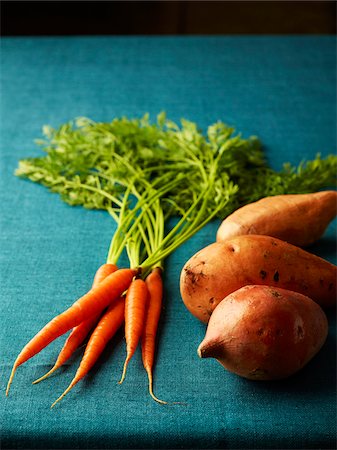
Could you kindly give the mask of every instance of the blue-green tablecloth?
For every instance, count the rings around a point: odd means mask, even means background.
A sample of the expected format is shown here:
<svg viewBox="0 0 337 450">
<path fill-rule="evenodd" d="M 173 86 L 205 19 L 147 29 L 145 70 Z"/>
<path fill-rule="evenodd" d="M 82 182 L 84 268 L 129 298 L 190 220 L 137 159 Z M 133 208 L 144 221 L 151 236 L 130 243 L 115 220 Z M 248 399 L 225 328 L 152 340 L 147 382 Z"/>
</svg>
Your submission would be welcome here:
<svg viewBox="0 0 337 450">
<path fill-rule="evenodd" d="M 107 213 L 69 207 L 44 188 L 12 176 L 19 158 L 41 154 L 33 140 L 40 137 L 43 124 L 57 125 L 79 116 L 88 116 L 96 120 L 109 121 L 116 116 L 138 117 L 148 111 L 153 117 L 163 109 L 173 121 L 184 117 L 196 122 L 203 128 L 219 119 L 237 127 L 245 136 L 256 134 L 263 142 L 272 167 L 279 168 L 285 160 L 296 164 L 320 152 L 325 155 L 336 151 L 336 49 L 334 37 L 152 37 L 3 38 L 1 44 L 1 182 L 0 200 L 1 220 L 0 247 L 1 283 L 0 369 L 1 373 L 1 448 L 334 448 L 336 436 L 336 355 L 335 311 L 329 312 L 330 334 L 320 353 L 298 374 L 283 382 L 252 382 L 228 373 L 214 360 L 199 360 L 196 351 L 206 328 L 187 312 L 179 295 L 179 275 L 184 262 L 200 248 L 214 241 L 218 222 L 214 222 L 201 231 L 167 260 L 165 275 L 165 307 L 161 321 L 155 377 L 155 389 L 159 397 L 174 401 L 185 401 L 186 405 L 161 406 L 150 399 L 139 353 L 132 360 L 124 385 L 118 385 L 125 352 L 122 332 L 111 342 L 94 370 L 52 411 L 48 407 L 69 383 L 80 359 L 81 351 L 56 375 L 34 387 L 30 382 L 45 373 L 54 362 L 63 339 L 58 340 L 18 370 L 9 397 L 5 398 L 4 391 L 13 361 L 21 348 L 48 320 L 68 306 L 88 289 L 95 270 L 105 258 L 114 226 Z M 313 252 L 336 263 L 336 224 L 334 220 L 319 244 L 310 248 Z"/>
</svg>

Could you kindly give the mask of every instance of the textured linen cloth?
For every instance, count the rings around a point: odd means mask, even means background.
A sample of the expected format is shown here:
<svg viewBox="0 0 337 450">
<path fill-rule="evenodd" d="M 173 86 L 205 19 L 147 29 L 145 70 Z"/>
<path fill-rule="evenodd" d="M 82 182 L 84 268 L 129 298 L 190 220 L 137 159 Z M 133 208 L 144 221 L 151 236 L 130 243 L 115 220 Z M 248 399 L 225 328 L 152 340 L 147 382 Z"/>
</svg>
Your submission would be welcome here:
<svg viewBox="0 0 337 450">
<path fill-rule="evenodd" d="M 33 141 L 40 136 L 43 124 L 55 126 L 79 116 L 87 116 L 95 120 L 108 121 L 117 116 L 139 117 L 148 111 L 153 118 L 163 109 L 173 121 L 185 118 L 197 122 L 203 129 L 218 119 L 236 127 L 245 137 L 256 135 L 261 138 L 270 164 L 278 170 L 286 160 L 296 165 L 303 159 L 313 159 L 318 151 L 325 155 L 336 151 L 336 97 L 335 38 L 329 37 L 97 37 L 65 38 L 3 38 L 1 45 L 1 91 L 0 216 L 1 322 L 0 326 L 1 448 L 334 448 L 336 436 L 336 324 L 334 311 L 328 313 L 330 327 L 327 341 L 318 355 L 298 374 L 282 382 L 251 382 L 226 371 L 214 359 L 200 360 L 196 352 L 206 328 L 187 312 L 180 298 L 179 276 L 184 263 L 199 249 L 214 241 L 219 220 L 212 222 L 167 259 L 165 274 L 165 305 L 161 319 L 155 374 L 155 393 L 166 401 L 183 401 L 183 405 L 162 406 L 152 401 L 147 391 L 147 380 L 138 350 L 129 366 L 126 381 L 118 386 L 125 354 L 125 348 L 122 331 L 111 341 L 94 369 L 51 411 L 50 405 L 68 385 L 75 372 L 83 351 L 83 346 L 66 365 L 46 381 L 34 386 L 30 383 L 51 368 L 64 341 L 63 336 L 17 370 L 8 399 L 4 393 L 12 364 L 22 347 L 50 319 L 67 307 L 90 287 L 95 270 L 105 259 L 115 225 L 106 213 L 68 206 L 42 186 L 17 178 L 13 174 L 19 159 L 42 154 Z M 309 250 L 336 263 L 336 224 L 335 220 L 317 245 Z"/>
</svg>

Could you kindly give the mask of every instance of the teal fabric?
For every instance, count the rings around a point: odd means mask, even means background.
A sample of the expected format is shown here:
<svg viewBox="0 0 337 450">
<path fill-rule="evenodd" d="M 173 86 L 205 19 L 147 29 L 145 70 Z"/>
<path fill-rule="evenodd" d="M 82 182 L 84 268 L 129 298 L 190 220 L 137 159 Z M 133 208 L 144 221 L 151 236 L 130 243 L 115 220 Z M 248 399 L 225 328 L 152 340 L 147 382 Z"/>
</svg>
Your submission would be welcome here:
<svg viewBox="0 0 337 450">
<path fill-rule="evenodd" d="M 105 260 L 114 225 L 105 212 L 72 208 L 42 187 L 12 176 L 19 159 L 41 153 L 32 141 L 40 136 L 42 124 L 57 125 L 80 115 L 108 121 L 115 116 L 139 116 L 148 111 L 153 116 L 164 109 L 174 121 L 182 117 L 195 121 L 203 128 L 219 119 L 236 126 L 245 136 L 256 134 L 262 139 L 270 163 L 277 169 L 286 161 L 294 163 L 336 151 L 336 50 L 335 37 L 151 37 L 3 38 L 1 44 L 1 222 L 0 245 L 1 282 L 0 368 L 1 448 L 334 448 L 336 443 L 336 330 L 335 311 L 329 312 L 329 336 L 322 350 L 301 372 L 282 382 L 252 382 L 228 373 L 214 360 L 199 360 L 196 351 L 206 328 L 187 312 L 179 295 L 179 275 L 185 261 L 198 250 L 213 241 L 219 221 L 214 221 L 167 259 L 165 275 L 165 306 L 161 320 L 155 375 L 155 392 L 165 400 L 186 402 L 181 405 L 161 406 L 150 399 L 139 351 L 131 362 L 124 385 L 118 385 L 125 353 L 123 334 L 119 333 L 108 346 L 94 369 L 55 409 L 49 410 L 50 404 L 68 385 L 80 360 L 83 347 L 65 367 L 49 379 L 35 386 L 30 383 L 51 367 L 65 338 L 60 339 L 18 369 L 9 397 L 5 398 L 4 391 L 13 361 L 24 344 L 50 319 L 69 305 L 89 288 L 95 269 Z M 336 263 L 336 224 L 334 220 L 320 242 L 309 250 Z"/>
</svg>

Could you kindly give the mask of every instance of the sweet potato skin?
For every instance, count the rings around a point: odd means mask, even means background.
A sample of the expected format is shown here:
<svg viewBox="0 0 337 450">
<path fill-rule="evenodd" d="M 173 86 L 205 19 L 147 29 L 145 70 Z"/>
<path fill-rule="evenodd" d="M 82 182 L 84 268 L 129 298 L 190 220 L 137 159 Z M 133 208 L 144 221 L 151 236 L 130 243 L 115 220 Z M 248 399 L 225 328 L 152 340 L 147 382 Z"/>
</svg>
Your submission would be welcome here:
<svg viewBox="0 0 337 450">
<path fill-rule="evenodd" d="M 290 194 L 266 197 L 256 202 L 244 206 L 235 211 L 224 220 L 218 229 L 216 239 L 219 243 L 236 236 L 250 234 L 258 234 L 272 236 L 288 242 L 297 246 L 304 247 L 309 245 L 317 241 L 322 236 L 330 222 L 336 217 L 337 211 L 337 191 L 323 191 L 307 194 Z"/>
<path fill-rule="evenodd" d="M 308 296 L 324 308 L 336 305 L 336 288 L 337 270 L 336 266 L 323 259 L 300 248 L 273 237 L 258 235 L 243 235 L 223 242 L 213 243 L 198 252 L 188 260 L 182 270 L 180 280 L 180 289 L 182 298 L 185 305 L 192 314 L 205 323 L 207 323 L 214 309 L 223 298 L 238 289 L 249 284 L 268 285 L 290 290 L 301 293 Z"/>
<path fill-rule="evenodd" d="M 214 357 L 228 370 L 248 379 L 259 380 L 272 380 L 285 378 L 293 374 L 305 366 L 310 359 L 319 351 L 326 339 L 328 331 L 328 324 L 326 316 L 321 307 L 308 297 L 298 293 L 274 287 L 257 285 L 248 285 L 234 292 L 221 301 L 215 310 L 209 322 L 205 337 L 198 349 L 199 357 Z"/>
</svg>

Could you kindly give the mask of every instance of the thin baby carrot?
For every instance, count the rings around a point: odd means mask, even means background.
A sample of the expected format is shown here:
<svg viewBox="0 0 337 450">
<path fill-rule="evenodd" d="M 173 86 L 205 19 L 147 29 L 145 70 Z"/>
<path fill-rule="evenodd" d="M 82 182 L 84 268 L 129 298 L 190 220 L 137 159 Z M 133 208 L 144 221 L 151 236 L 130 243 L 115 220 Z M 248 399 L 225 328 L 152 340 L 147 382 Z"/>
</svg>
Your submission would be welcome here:
<svg viewBox="0 0 337 450">
<path fill-rule="evenodd" d="M 135 278 L 132 282 L 127 290 L 125 304 L 125 329 L 126 349 L 127 353 L 123 369 L 121 380 L 119 382 L 120 384 L 125 380 L 127 365 L 134 354 L 143 331 L 145 316 L 149 294 L 146 283 L 141 278 Z"/>
<path fill-rule="evenodd" d="M 109 275 L 114 272 L 118 270 L 118 268 L 115 264 L 111 264 L 108 263 L 101 265 L 96 272 L 94 278 L 92 286 L 93 289 L 95 287 Z"/>
<path fill-rule="evenodd" d="M 7 396 L 16 370 L 22 364 L 39 352 L 54 340 L 72 328 L 78 325 L 83 321 L 101 312 L 113 300 L 118 298 L 129 286 L 133 278 L 137 274 L 137 269 L 120 269 L 109 275 L 100 283 L 75 302 L 71 307 L 53 319 L 43 328 L 32 339 L 23 349 L 14 363 L 13 368 L 8 383 L 6 391 Z"/>
<path fill-rule="evenodd" d="M 63 393 L 51 406 L 51 408 L 55 406 L 91 369 L 103 351 L 107 343 L 114 335 L 124 321 L 124 312 L 125 302 L 124 297 L 120 297 L 119 299 L 111 304 L 100 320 L 92 334 L 86 347 L 84 355 L 75 376 L 68 387 Z"/>
<path fill-rule="evenodd" d="M 66 362 L 71 356 L 74 352 L 82 343 L 87 336 L 89 332 L 98 321 L 100 313 L 82 322 L 77 326 L 73 328 L 73 329 L 60 352 L 58 357 L 53 367 L 44 375 L 32 383 L 35 384 L 47 378 Z M 92 288 L 94 288 L 109 275 L 119 269 L 115 264 L 104 264 L 99 267 L 96 273 L 93 281 Z"/>
<path fill-rule="evenodd" d="M 162 306 L 163 290 L 163 286 L 161 272 L 160 268 L 156 266 L 146 278 L 145 282 L 149 292 L 149 302 L 146 316 L 145 325 L 142 337 L 142 356 L 143 364 L 148 376 L 149 384 L 149 392 L 152 398 L 159 403 L 164 404 L 168 403 L 157 398 L 153 392 L 153 374 L 152 376 L 154 362 L 156 334 Z"/>
</svg>

